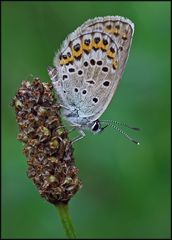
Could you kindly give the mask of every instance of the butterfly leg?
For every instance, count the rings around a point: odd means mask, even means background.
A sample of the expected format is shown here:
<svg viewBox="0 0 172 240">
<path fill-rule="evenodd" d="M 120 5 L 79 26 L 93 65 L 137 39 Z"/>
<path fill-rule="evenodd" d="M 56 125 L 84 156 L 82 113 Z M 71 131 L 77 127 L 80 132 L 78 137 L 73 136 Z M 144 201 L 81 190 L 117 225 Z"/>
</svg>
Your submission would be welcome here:
<svg viewBox="0 0 172 240">
<path fill-rule="evenodd" d="M 85 135 L 84 131 L 80 130 L 79 129 L 80 134 L 81 135 L 79 135 L 75 138 L 72 140 L 72 144 L 77 141 L 85 137 Z"/>
<path fill-rule="evenodd" d="M 70 108 L 69 108 L 64 105 L 60 104 L 60 107 L 65 109 L 70 110 Z"/>
<path fill-rule="evenodd" d="M 75 131 L 76 127 L 72 127 L 72 128 L 68 130 L 68 133 L 71 133 L 74 129 Z"/>
<path fill-rule="evenodd" d="M 47 68 L 48 72 L 48 74 L 50 78 L 52 81 L 53 82 L 59 81 L 58 80 L 58 73 L 56 68 L 54 67 L 48 66 L 48 70 Z"/>
</svg>

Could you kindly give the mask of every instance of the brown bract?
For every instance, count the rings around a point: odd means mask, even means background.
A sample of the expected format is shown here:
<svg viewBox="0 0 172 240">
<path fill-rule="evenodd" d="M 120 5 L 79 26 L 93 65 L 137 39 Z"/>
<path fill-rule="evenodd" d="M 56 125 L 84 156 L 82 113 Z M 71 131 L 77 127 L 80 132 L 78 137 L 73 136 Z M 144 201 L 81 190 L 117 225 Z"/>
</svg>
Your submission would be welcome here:
<svg viewBox="0 0 172 240">
<path fill-rule="evenodd" d="M 26 144 L 23 151 L 27 158 L 28 168 L 28 172 L 27 170 L 28 177 L 32 179 L 42 197 L 43 197 L 48 201 L 54 204 L 67 203 L 72 196 L 81 188 L 81 182 L 78 178 L 78 169 L 74 166 L 73 149 L 70 141 L 68 138 L 68 132 L 62 125 L 60 114 L 60 107 L 53 95 L 52 90 L 52 85 L 42 82 L 36 77 L 33 82 L 23 81 L 16 95 L 13 99 L 12 105 L 15 109 L 16 113 L 16 119 L 19 126 L 19 133 L 17 138 Z"/>
</svg>

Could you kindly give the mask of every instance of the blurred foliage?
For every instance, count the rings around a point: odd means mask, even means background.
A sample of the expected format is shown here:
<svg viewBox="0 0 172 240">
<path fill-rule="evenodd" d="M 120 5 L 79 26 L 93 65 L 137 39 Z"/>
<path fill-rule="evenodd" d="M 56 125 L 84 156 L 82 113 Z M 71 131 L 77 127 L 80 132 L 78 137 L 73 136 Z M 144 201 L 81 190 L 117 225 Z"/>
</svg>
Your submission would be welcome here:
<svg viewBox="0 0 172 240">
<path fill-rule="evenodd" d="M 9 105 L 23 79 L 28 79 L 30 75 L 39 76 L 41 80 L 49 82 L 47 71 L 47 66 L 52 64 L 54 55 L 67 35 L 88 19 L 98 16 L 119 15 L 130 18 L 135 24 L 135 33 L 129 59 L 123 76 L 113 101 L 103 115 L 101 119 L 110 119 L 128 123 L 142 128 L 142 132 L 133 132 L 127 129 L 127 132 L 140 141 L 141 145 L 137 146 L 127 140 L 112 128 L 107 128 L 102 134 L 94 136 L 90 133 L 82 140 L 75 144 L 75 154 L 76 164 L 80 171 L 80 177 L 83 182 L 83 187 L 70 202 L 70 209 L 74 224 L 79 237 L 84 238 L 169 238 L 170 234 L 170 2 L 110 2 L 106 1 L 86 2 L 6 2 L 2 2 L 2 138 L 2 230 L 3 238 L 60 238 L 65 236 L 62 226 L 53 206 L 41 199 L 34 185 L 26 176 L 26 160 L 22 152 L 23 145 L 15 139 L 18 132 L 14 111 Z"/>
</svg>

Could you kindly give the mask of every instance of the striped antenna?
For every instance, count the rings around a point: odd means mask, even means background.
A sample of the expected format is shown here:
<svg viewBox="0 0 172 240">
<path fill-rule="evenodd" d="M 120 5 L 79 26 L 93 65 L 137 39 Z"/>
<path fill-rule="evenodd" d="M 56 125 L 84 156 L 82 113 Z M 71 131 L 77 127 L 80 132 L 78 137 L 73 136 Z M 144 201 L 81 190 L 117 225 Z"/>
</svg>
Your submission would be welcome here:
<svg viewBox="0 0 172 240">
<path fill-rule="evenodd" d="M 122 126 L 129 128 L 133 130 L 140 131 L 141 129 L 136 127 L 132 127 L 125 123 L 121 123 L 117 121 L 113 120 L 101 120 L 101 122 L 108 123 L 112 123 Z"/>
<path fill-rule="evenodd" d="M 106 123 L 105 127 L 101 128 L 103 129 L 107 127 L 107 126 L 111 126 L 112 127 L 118 131 L 122 134 L 129 140 L 138 145 L 140 145 L 140 143 L 132 138 L 126 133 L 121 129 L 111 123 L 117 123 L 118 125 L 118 122 L 114 121 L 109 121 L 111 120 L 107 121 L 106 120 L 102 121 L 99 122 L 102 122 Z M 125 124 L 120 124 L 119 122 L 119 124 L 130 128 L 134 130 L 141 130 L 137 128 L 129 127 L 129 126 Z"/>
</svg>

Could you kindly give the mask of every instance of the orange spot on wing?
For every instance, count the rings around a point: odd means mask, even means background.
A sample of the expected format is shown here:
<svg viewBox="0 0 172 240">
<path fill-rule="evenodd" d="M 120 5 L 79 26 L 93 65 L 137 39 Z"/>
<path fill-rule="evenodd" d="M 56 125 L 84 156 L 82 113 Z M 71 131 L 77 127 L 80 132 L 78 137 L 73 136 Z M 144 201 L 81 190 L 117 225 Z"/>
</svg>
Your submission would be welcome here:
<svg viewBox="0 0 172 240">
<path fill-rule="evenodd" d="M 91 44 L 87 45 L 83 42 L 82 45 L 82 49 L 88 51 L 89 52 L 90 51 L 92 47 Z"/>
<path fill-rule="evenodd" d="M 113 60 L 113 68 L 116 70 L 118 67 L 119 66 L 117 60 Z"/>
<path fill-rule="evenodd" d="M 119 29 L 118 28 L 114 28 L 113 31 L 114 36 L 115 35 L 119 35 L 120 33 Z"/>
<path fill-rule="evenodd" d="M 79 51 L 74 51 L 76 50 L 72 49 L 72 56 L 74 57 L 78 57 L 82 55 L 83 51 L 82 46 L 81 46 Z"/>
<path fill-rule="evenodd" d="M 102 50 L 107 51 L 109 45 L 108 44 L 106 45 L 105 46 L 102 40 L 101 48 Z"/>
<path fill-rule="evenodd" d="M 105 29 L 107 32 L 112 33 L 116 35 L 119 35 L 120 33 L 119 29 L 115 27 L 115 28 L 108 29 L 108 28 Z"/>
<path fill-rule="evenodd" d="M 124 33 L 122 36 L 123 41 L 124 40 L 127 40 L 127 34 Z"/>
<path fill-rule="evenodd" d="M 97 44 L 94 39 L 92 42 L 92 47 L 97 49 L 101 48 L 102 44 L 102 40 L 100 40 Z"/>
<path fill-rule="evenodd" d="M 60 62 L 61 65 L 65 65 L 68 61 L 67 59 L 61 59 Z"/>
<path fill-rule="evenodd" d="M 114 53 L 109 50 L 107 52 L 107 56 L 113 59 L 115 58 L 116 53 L 114 51 Z"/>
<path fill-rule="evenodd" d="M 101 49 L 104 45 L 102 39 L 99 43 L 99 48 Z"/>
<path fill-rule="evenodd" d="M 65 65 L 73 61 L 74 59 L 74 57 L 72 55 L 71 57 L 67 57 L 67 59 L 62 58 L 60 61 L 61 66 L 62 65 Z"/>
<path fill-rule="evenodd" d="M 73 62 L 74 58 L 73 56 L 69 57 L 68 58 L 68 63 Z"/>
</svg>

